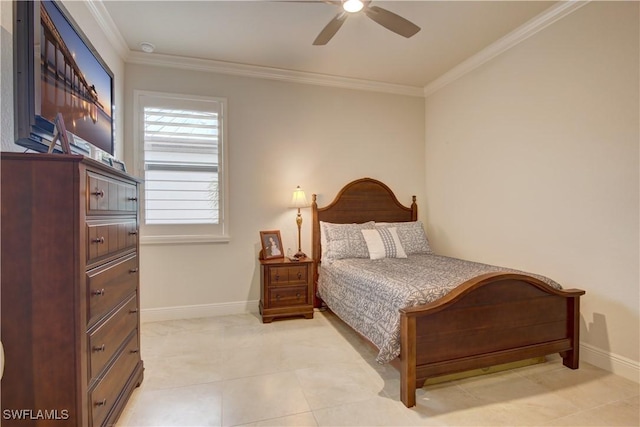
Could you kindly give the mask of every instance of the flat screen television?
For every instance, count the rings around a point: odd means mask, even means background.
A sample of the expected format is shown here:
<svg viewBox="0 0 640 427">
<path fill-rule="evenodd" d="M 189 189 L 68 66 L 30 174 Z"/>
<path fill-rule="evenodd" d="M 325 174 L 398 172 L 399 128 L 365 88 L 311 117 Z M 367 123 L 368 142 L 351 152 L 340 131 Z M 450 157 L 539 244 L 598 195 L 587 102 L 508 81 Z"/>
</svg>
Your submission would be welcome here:
<svg viewBox="0 0 640 427">
<path fill-rule="evenodd" d="M 61 3 L 50 0 L 36 1 L 16 1 L 14 13 L 15 19 L 14 37 L 16 144 L 40 152 L 47 151 L 55 133 L 54 121 L 58 113 L 62 114 L 66 130 L 72 134 L 72 151 L 82 154 L 90 154 L 91 148 L 87 143 L 110 154 L 114 155 L 113 86 L 113 74 Z"/>
</svg>

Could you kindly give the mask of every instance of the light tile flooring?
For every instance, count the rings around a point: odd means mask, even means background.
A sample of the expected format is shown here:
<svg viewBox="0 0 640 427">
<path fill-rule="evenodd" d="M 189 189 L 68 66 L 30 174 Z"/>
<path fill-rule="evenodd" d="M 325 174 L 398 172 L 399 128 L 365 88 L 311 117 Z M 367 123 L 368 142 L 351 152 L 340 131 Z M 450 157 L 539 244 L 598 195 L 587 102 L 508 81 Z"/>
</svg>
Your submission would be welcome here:
<svg viewBox="0 0 640 427">
<path fill-rule="evenodd" d="M 142 355 L 146 367 L 144 383 L 134 393 L 117 426 L 200 426 L 223 425 L 284 426 L 386 426 L 397 425 L 456 426 L 640 426 L 639 385 L 583 362 L 579 370 L 573 371 L 563 366 L 559 357 L 552 357 L 545 363 L 495 374 L 455 381 L 418 390 L 416 407 L 407 410 L 399 400 L 399 373 L 393 366 L 376 364 L 373 347 L 328 312 L 316 312 L 313 320 L 297 319 L 277 320 L 270 324 L 262 324 L 257 315 L 249 314 L 142 324 Z"/>
</svg>

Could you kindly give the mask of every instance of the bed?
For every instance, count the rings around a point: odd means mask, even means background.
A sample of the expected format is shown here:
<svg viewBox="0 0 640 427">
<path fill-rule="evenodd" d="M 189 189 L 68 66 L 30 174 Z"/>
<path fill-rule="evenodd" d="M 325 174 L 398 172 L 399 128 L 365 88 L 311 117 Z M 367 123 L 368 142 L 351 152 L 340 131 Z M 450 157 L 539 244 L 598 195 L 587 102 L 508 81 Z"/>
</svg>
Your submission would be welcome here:
<svg viewBox="0 0 640 427">
<path fill-rule="evenodd" d="M 422 388 L 426 379 L 559 353 L 565 366 L 576 370 L 579 366 L 580 296 L 586 292 L 578 289 L 563 289 L 552 280 L 540 275 L 435 255 L 415 233 L 417 227 L 425 232 L 417 218 L 416 196 L 408 207 L 401 204 L 388 186 L 374 179 L 362 178 L 345 185 L 330 204 L 318 208 L 316 194 L 312 198 L 312 255 L 315 261 L 314 282 L 317 297 L 316 306 L 324 305 L 376 346 L 379 350 L 377 361 L 383 363 L 399 358 L 401 382 L 400 398 L 406 407 L 414 407 L 416 388 Z M 364 249 L 361 241 L 354 241 L 360 235 L 364 236 Z M 434 288 L 427 280 L 439 284 Z"/>
</svg>

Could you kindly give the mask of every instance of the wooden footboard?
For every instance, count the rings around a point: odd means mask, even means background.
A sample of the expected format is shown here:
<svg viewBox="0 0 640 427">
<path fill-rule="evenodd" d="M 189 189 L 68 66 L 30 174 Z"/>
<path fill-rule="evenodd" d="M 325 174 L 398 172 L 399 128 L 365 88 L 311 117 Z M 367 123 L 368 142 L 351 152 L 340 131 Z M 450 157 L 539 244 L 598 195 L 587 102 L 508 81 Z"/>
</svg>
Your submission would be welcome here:
<svg viewBox="0 0 640 427">
<path fill-rule="evenodd" d="M 579 299 L 585 292 L 577 289 L 557 290 L 535 278 L 523 274 L 503 273 L 492 273 L 480 276 L 466 282 L 444 297 L 433 303 L 401 310 L 401 398 L 406 407 L 412 407 L 416 404 L 415 392 L 428 378 L 557 353 L 562 356 L 564 365 L 577 370 L 579 363 Z"/>
</svg>

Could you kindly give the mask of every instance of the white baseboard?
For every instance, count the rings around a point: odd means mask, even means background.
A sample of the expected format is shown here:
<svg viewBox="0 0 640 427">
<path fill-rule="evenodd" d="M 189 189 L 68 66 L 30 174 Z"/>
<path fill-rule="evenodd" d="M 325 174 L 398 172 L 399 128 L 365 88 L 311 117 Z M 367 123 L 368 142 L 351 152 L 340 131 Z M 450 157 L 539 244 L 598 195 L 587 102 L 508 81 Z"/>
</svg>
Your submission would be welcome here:
<svg viewBox="0 0 640 427">
<path fill-rule="evenodd" d="M 581 343 L 580 348 L 580 359 L 583 361 L 628 379 L 640 384 L 640 363 L 618 355 L 610 353 L 585 343 Z"/>
<path fill-rule="evenodd" d="M 208 304 L 184 306 L 180 306 L 157 308 L 141 309 L 141 323 L 171 320 L 188 319 L 247 313 L 258 313 L 259 300 L 254 301 L 245 301 L 228 303 Z"/>
</svg>

